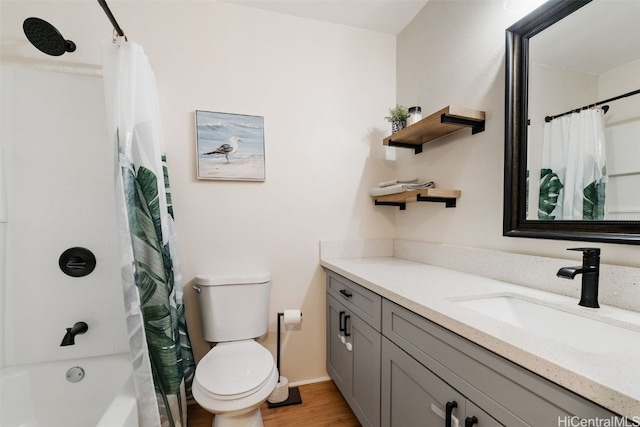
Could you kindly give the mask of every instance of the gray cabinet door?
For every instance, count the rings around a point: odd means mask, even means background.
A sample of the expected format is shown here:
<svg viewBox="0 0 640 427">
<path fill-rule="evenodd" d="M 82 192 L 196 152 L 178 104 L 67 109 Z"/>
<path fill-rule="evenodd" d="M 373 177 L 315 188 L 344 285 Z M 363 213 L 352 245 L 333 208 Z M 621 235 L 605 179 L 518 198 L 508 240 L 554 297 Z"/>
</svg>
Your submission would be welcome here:
<svg viewBox="0 0 640 427">
<path fill-rule="evenodd" d="M 388 340 L 383 337 L 382 348 L 382 405 L 381 412 L 382 416 L 381 425 L 385 427 L 452 427 L 456 425 L 454 418 L 459 421 L 463 419 L 465 412 L 465 398 L 406 353 Z M 450 425 L 445 422 L 447 403 L 453 405 L 454 401 L 456 407 L 451 411 L 452 421 Z"/>
<path fill-rule="evenodd" d="M 352 377 L 353 363 L 352 356 L 340 338 L 344 334 L 342 325 L 346 314 L 346 308 L 332 297 L 327 294 L 326 336 L 326 363 L 327 371 L 336 384 L 338 388 L 345 397 L 350 393 L 352 382 Z"/>
<path fill-rule="evenodd" d="M 381 352 L 381 334 L 357 316 L 353 315 L 347 321 L 347 331 L 349 335 L 346 341 L 351 344 L 351 352 L 353 356 L 353 372 L 351 393 L 353 400 L 353 407 L 354 412 L 363 426 L 369 426 L 376 427 L 380 425 L 380 374 Z"/>
<path fill-rule="evenodd" d="M 381 334 L 374 329 L 330 295 L 327 295 L 327 371 L 338 387 L 358 419 L 363 426 L 378 427 L 380 423 L 380 350 Z"/>
<path fill-rule="evenodd" d="M 482 427 L 498 427 L 503 426 L 483 411 L 413 358 L 386 338 L 382 340 L 382 426 L 389 427 L 461 427 L 465 426 Z M 446 420 L 448 410 L 451 415 L 450 420 Z"/>
</svg>

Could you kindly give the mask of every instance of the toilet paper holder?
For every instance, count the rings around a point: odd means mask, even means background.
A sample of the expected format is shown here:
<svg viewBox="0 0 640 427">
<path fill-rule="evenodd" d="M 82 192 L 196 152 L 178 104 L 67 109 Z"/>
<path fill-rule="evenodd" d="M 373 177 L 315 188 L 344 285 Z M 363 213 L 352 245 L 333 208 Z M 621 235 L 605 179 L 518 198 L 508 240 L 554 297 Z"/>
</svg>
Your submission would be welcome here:
<svg viewBox="0 0 640 427">
<path fill-rule="evenodd" d="M 298 387 L 289 387 L 288 397 L 285 401 L 276 403 L 268 402 L 267 401 L 269 409 L 273 408 L 292 405 L 303 403 L 301 397 Z M 277 313 L 277 349 L 276 366 L 278 371 L 279 379 L 279 383 L 280 381 L 281 373 L 280 369 L 281 349 L 281 322 L 285 315 L 284 311 Z M 302 317 L 302 313 L 300 313 L 300 317 Z"/>
</svg>

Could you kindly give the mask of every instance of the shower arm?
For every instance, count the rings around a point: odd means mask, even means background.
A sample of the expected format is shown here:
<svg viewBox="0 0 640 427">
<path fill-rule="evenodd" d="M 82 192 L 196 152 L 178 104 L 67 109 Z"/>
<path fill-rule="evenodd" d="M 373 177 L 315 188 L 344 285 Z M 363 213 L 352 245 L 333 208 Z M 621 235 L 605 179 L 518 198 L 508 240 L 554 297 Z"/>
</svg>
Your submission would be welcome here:
<svg viewBox="0 0 640 427">
<path fill-rule="evenodd" d="M 119 35 L 117 36 L 125 37 L 125 40 L 127 40 L 126 36 L 121 28 L 117 22 L 106 2 L 106 0 L 97 0 L 100 5 L 103 9 L 105 13 L 110 21 L 114 29 L 114 31 Z"/>
</svg>

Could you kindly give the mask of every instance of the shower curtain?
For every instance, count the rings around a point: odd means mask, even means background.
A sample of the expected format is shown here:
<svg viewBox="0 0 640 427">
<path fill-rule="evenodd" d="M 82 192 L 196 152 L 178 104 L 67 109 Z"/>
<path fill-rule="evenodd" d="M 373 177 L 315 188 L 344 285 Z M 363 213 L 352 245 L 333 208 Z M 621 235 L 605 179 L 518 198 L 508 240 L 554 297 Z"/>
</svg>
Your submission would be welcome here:
<svg viewBox="0 0 640 427">
<path fill-rule="evenodd" d="M 545 220 L 601 220 L 605 218 L 606 161 L 604 131 L 604 112 L 600 109 L 587 109 L 557 118 L 545 124 L 542 148 L 538 218 Z"/>
<path fill-rule="evenodd" d="M 141 47 L 120 37 L 104 50 L 104 79 L 109 131 L 115 142 L 115 188 L 121 258 L 121 271 L 130 348 L 133 365 L 140 427 L 175 426 L 186 427 L 186 403 L 194 373 L 194 363 L 184 315 L 182 281 L 176 249 L 173 212 L 163 145 L 154 74 Z"/>
</svg>

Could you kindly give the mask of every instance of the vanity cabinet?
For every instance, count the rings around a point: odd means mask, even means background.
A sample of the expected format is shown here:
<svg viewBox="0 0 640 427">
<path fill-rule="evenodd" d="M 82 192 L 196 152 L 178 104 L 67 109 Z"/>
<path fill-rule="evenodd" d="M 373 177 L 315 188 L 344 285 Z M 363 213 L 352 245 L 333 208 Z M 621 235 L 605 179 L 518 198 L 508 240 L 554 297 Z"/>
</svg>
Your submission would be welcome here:
<svg viewBox="0 0 640 427">
<path fill-rule="evenodd" d="M 412 387 L 419 388 L 425 380 L 431 384 L 442 382 L 435 390 L 444 390 L 447 385 L 465 398 L 458 397 L 452 392 L 439 391 L 440 395 L 433 391 L 433 399 L 441 396 L 438 402 L 429 402 L 424 410 L 431 409 L 432 403 L 441 411 L 443 403 L 455 398 L 459 407 L 459 420 L 463 426 L 467 418 L 477 417 L 478 426 L 493 426 L 502 425 L 510 427 L 570 425 L 581 425 L 579 420 L 612 419 L 617 415 L 531 372 L 465 339 L 401 306 L 385 299 L 383 304 L 382 334 L 391 341 L 385 345 L 388 356 L 383 349 L 383 398 L 382 402 L 383 426 L 398 426 L 411 424 L 397 424 L 394 419 L 394 401 L 407 397 L 395 394 L 408 385 L 402 385 L 400 379 L 394 379 L 392 375 L 400 376 L 399 371 L 411 372 Z M 399 384 L 386 390 L 394 381 Z"/>
<path fill-rule="evenodd" d="M 607 420 L 622 426 L 626 425 L 616 414 L 532 372 L 331 271 L 327 270 L 327 370 L 363 426 L 408 427 L 418 426 L 477 427 L 506 426 L 510 427 L 572 425 L 586 425 L 594 420 Z M 447 411 L 451 417 L 447 422 Z"/>
<path fill-rule="evenodd" d="M 329 273 L 327 280 L 326 353 L 327 371 L 363 426 L 376 427 L 380 425 L 380 400 L 381 314 L 381 300 L 380 296 L 342 277 Z"/>
</svg>

